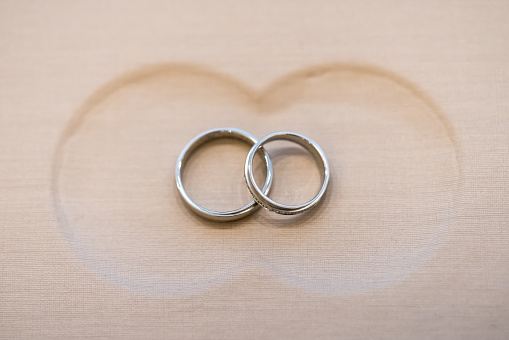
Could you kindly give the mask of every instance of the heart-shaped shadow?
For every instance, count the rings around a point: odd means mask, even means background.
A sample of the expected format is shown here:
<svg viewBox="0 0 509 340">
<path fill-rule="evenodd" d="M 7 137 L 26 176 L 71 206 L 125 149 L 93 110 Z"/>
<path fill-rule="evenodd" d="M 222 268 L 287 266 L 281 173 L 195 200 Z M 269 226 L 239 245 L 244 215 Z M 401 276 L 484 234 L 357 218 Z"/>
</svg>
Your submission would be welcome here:
<svg viewBox="0 0 509 340">
<path fill-rule="evenodd" d="M 453 130 L 438 106 L 414 84 L 388 71 L 373 67 L 343 64 L 323 65 L 302 70 L 281 78 L 262 91 L 256 91 L 229 77 L 192 65 L 173 64 L 148 67 L 115 80 L 98 90 L 77 113 L 63 134 L 55 154 L 53 185 L 55 207 L 64 236 L 77 256 L 94 272 L 120 285 L 148 293 L 174 295 L 198 293 L 247 270 L 261 270 L 285 282 L 314 291 L 338 294 L 366 292 L 398 282 L 418 268 L 434 254 L 454 224 L 461 173 L 459 149 Z M 329 158 L 332 178 L 324 203 L 302 216 L 280 216 L 261 210 L 249 217 L 227 225 L 208 222 L 188 212 L 176 191 L 173 171 L 178 153 L 192 137 L 205 130 L 225 126 L 238 127 L 260 138 L 269 133 L 282 130 L 299 132 L 317 141 Z M 194 155 L 184 178 L 187 190 L 198 203 L 213 209 L 237 208 L 251 200 L 241 176 L 248 145 L 219 141 L 205 146 Z M 305 201 L 320 184 L 320 176 L 311 157 L 298 151 L 287 153 L 274 149 L 275 179 L 272 197 L 279 201 L 291 196 L 296 202 Z"/>
</svg>

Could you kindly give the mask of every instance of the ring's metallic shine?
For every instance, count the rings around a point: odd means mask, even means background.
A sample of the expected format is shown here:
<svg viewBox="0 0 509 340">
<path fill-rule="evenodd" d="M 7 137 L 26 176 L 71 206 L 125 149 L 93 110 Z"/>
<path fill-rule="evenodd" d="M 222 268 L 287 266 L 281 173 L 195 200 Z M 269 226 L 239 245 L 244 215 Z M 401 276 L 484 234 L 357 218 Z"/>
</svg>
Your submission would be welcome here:
<svg viewBox="0 0 509 340">
<path fill-rule="evenodd" d="M 235 138 L 250 145 L 255 145 L 257 141 L 253 136 L 246 132 L 235 128 L 218 128 L 203 132 L 188 143 L 182 151 L 178 158 L 175 171 L 176 181 L 177 187 L 183 199 L 190 207 L 193 211 L 203 217 L 217 221 L 230 221 L 242 218 L 254 212 L 259 206 L 253 201 L 242 208 L 231 211 L 223 212 L 219 212 L 206 209 L 197 204 L 189 197 L 184 188 L 181 174 L 190 155 L 201 145 L 211 140 L 219 138 Z M 263 154 L 267 169 L 267 176 L 264 186 L 262 190 L 264 194 L 268 194 L 272 183 L 273 173 L 272 165 L 269 157 L 263 148 L 257 148 Z"/>
<path fill-rule="evenodd" d="M 266 209 L 280 214 L 289 215 L 297 214 L 305 211 L 311 208 L 317 204 L 325 193 L 329 181 L 330 175 L 329 164 L 321 148 L 312 140 L 302 135 L 291 132 L 277 132 L 266 136 L 258 141 L 251 149 L 246 159 L 244 176 L 249 190 L 255 201 Z M 322 163 L 324 178 L 322 187 L 316 196 L 306 203 L 298 205 L 286 205 L 278 203 L 270 199 L 256 184 L 253 174 L 253 161 L 255 153 L 260 149 L 263 149 L 263 144 L 275 140 L 287 140 L 292 141 L 302 146 L 312 154 L 319 163 Z"/>
</svg>

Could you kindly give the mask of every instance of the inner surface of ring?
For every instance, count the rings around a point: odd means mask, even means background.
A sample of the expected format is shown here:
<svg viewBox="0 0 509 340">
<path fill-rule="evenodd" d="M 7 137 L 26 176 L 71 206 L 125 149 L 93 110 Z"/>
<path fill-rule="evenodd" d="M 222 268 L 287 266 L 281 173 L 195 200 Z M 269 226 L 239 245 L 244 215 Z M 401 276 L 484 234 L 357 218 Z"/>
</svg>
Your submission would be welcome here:
<svg viewBox="0 0 509 340">
<path fill-rule="evenodd" d="M 187 147 L 186 153 L 182 156 L 180 167 L 180 175 L 184 192 L 195 204 L 211 213 L 221 214 L 245 209 L 252 204 L 252 199 L 244 184 L 243 175 L 243 164 L 248 150 L 255 142 L 247 136 L 230 130 L 215 130 L 195 138 Z M 256 177 L 261 183 L 265 183 L 267 167 L 261 152 L 256 152 L 263 165 Z M 232 138 L 243 143 L 232 142 Z"/>
<path fill-rule="evenodd" d="M 320 155 L 311 143 L 299 136 L 288 134 L 283 136 L 274 136 L 266 140 L 261 146 L 270 154 L 274 170 L 274 181 L 269 199 L 275 203 L 289 207 L 303 207 L 310 203 L 321 191 L 325 178 L 325 172 L 324 163 Z M 260 181 L 255 178 L 254 184 L 261 189 Z"/>
<path fill-rule="evenodd" d="M 234 131 L 225 129 L 226 130 L 215 130 L 208 133 L 204 134 L 199 138 L 190 146 L 182 160 L 181 172 L 185 167 L 185 162 L 192 156 L 194 152 L 204 144 L 211 141 L 225 138 L 229 138 L 236 139 L 245 143 L 249 146 L 252 146 L 254 142 L 246 135 L 238 133 Z"/>
</svg>

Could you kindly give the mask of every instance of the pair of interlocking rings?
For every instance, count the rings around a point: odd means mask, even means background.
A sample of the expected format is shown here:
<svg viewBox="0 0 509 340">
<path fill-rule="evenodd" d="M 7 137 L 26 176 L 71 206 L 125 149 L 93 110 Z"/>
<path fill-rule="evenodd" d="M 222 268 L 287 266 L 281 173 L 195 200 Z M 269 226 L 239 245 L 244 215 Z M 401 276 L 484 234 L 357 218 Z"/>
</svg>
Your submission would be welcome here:
<svg viewBox="0 0 509 340">
<path fill-rule="evenodd" d="M 279 214 L 290 215 L 301 213 L 317 205 L 326 191 L 330 176 L 329 164 L 322 149 L 312 140 L 300 134 L 291 132 L 278 132 L 270 134 L 259 140 L 255 139 L 252 135 L 242 130 L 234 128 L 218 128 L 203 132 L 190 141 L 184 148 L 178 158 L 175 173 L 177 187 L 183 199 L 195 213 L 206 218 L 217 221 L 230 221 L 242 218 L 254 212 L 260 206 Z M 185 191 L 182 180 L 182 173 L 187 161 L 192 153 L 204 143 L 217 138 L 235 138 L 252 146 L 246 158 L 244 170 L 244 177 L 249 191 L 254 200 L 242 208 L 231 211 L 223 212 L 213 211 L 202 207 L 193 201 Z M 321 189 L 315 197 L 306 203 L 297 205 L 287 205 L 276 202 L 268 197 L 273 178 L 273 170 L 270 158 L 262 145 L 275 140 L 289 140 L 302 146 L 313 155 L 316 161 L 322 165 L 323 175 L 323 183 Z M 255 181 L 253 171 L 253 160 L 256 152 L 260 152 L 264 159 L 267 170 L 265 183 L 261 190 Z"/>
</svg>

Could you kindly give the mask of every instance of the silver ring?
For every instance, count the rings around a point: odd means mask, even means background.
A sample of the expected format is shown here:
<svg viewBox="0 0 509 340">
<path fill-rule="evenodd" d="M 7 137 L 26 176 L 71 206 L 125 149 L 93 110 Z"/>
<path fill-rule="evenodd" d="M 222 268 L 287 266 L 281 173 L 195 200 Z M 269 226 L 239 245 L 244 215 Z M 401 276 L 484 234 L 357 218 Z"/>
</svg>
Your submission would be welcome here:
<svg viewBox="0 0 509 340">
<path fill-rule="evenodd" d="M 201 145 L 211 140 L 219 138 L 235 138 L 250 145 L 256 145 L 257 141 L 253 136 L 246 132 L 235 128 L 218 128 L 203 132 L 189 142 L 182 151 L 177 160 L 175 172 L 177 188 L 181 196 L 194 212 L 203 217 L 217 221 L 230 221 L 242 218 L 254 212 L 259 207 L 254 200 L 242 208 L 231 211 L 223 212 L 213 211 L 202 207 L 193 201 L 185 191 L 182 180 L 182 172 L 190 155 Z M 263 148 L 257 148 L 262 154 L 266 163 L 267 171 L 266 181 L 262 190 L 264 194 L 268 194 L 272 183 L 273 173 L 272 164 L 270 158 Z"/>
<path fill-rule="evenodd" d="M 330 171 L 328 162 L 322 149 L 312 140 L 302 135 L 291 132 L 277 132 L 266 136 L 258 141 L 250 150 L 246 159 L 244 175 L 246 183 L 251 194 L 256 202 L 268 210 L 285 215 L 291 215 L 303 212 L 315 206 L 323 196 L 327 188 L 330 176 Z M 259 150 L 263 148 L 263 144 L 276 140 L 287 140 L 292 141 L 302 146 L 312 154 L 318 162 L 322 164 L 324 177 L 323 184 L 317 195 L 312 199 L 304 204 L 296 205 L 286 205 L 278 203 L 270 199 L 256 184 L 253 173 L 253 161 L 255 153 Z"/>
</svg>

